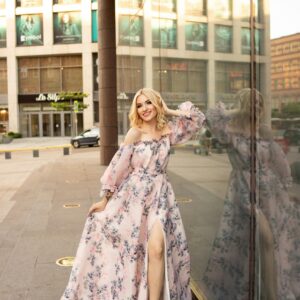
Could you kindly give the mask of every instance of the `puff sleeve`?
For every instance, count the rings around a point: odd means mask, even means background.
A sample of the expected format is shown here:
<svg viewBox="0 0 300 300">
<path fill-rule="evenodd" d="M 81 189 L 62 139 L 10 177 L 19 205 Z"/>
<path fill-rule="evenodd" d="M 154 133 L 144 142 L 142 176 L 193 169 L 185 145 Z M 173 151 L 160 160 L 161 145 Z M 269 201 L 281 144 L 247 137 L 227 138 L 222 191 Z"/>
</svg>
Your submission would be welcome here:
<svg viewBox="0 0 300 300">
<path fill-rule="evenodd" d="M 224 103 L 220 102 L 218 102 L 215 108 L 208 109 L 206 113 L 206 117 L 208 125 L 214 137 L 218 139 L 220 143 L 227 144 L 230 142 L 230 134 L 228 131 L 228 126 L 227 126 L 230 119 L 230 116 L 226 115 L 225 111 L 225 107 Z"/>
<path fill-rule="evenodd" d="M 131 160 L 133 152 L 134 145 L 121 145 L 117 152 L 115 154 L 100 180 L 101 186 L 100 197 L 105 196 L 106 192 L 115 192 L 118 188 L 122 182 L 122 181 L 126 179 L 132 170 L 131 165 Z"/>
<path fill-rule="evenodd" d="M 169 126 L 171 130 L 170 139 L 171 145 L 179 144 L 184 143 L 190 139 L 202 126 L 205 119 L 204 114 L 194 106 L 191 102 L 188 101 L 181 104 L 178 108 L 183 111 L 191 113 L 189 117 L 186 116 L 174 117 L 172 121 L 169 122 Z"/>
</svg>

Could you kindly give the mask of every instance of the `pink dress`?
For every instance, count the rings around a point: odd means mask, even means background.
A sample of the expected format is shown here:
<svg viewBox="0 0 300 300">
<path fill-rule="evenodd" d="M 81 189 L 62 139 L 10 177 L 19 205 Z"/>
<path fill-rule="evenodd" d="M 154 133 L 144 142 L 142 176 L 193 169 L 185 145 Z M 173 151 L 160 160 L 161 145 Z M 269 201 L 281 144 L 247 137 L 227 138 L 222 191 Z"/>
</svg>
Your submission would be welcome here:
<svg viewBox="0 0 300 300">
<path fill-rule="evenodd" d="M 170 153 L 170 146 L 187 141 L 202 125 L 205 118 L 203 114 L 194 107 L 191 102 L 185 102 L 178 107 L 184 111 L 188 110 L 191 114 L 190 118 L 186 117 L 178 117 L 169 123 L 171 133 L 163 136 L 158 140 L 140 141 L 131 145 L 123 145 L 116 153 L 101 179 L 102 191 L 109 190 L 114 192 L 104 211 L 91 215 L 86 222 L 68 284 L 61 299 L 84 300 L 147 300 L 148 296 L 147 273 L 148 262 L 147 251 L 147 244 L 154 222 L 159 221 L 163 230 L 165 243 L 165 267 L 164 300 L 190 300 L 191 296 L 189 287 L 190 271 L 190 260 L 185 233 L 173 190 L 167 178 L 166 171 Z"/>
</svg>

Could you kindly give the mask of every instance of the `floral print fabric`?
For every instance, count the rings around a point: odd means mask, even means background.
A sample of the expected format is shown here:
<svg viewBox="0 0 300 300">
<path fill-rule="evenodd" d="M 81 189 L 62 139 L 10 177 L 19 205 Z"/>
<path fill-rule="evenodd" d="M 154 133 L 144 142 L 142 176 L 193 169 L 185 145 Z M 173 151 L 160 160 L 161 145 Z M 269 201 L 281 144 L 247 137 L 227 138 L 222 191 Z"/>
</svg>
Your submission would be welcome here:
<svg viewBox="0 0 300 300">
<path fill-rule="evenodd" d="M 274 142 L 270 135 L 265 134 L 257 139 L 256 146 L 256 192 L 257 230 L 256 234 L 258 238 L 256 244 L 258 251 L 256 258 L 262 264 L 255 267 L 259 270 L 255 279 L 262 285 L 263 294 L 269 282 L 264 282 L 267 273 L 276 277 L 275 284 L 273 288 L 276 299 L 283 300 L 294 300 L 300 297 L 299 281 L 300 269 L 300 221 L 299 209 L 289 197 L 287 188 L 291 181 L 290 169 L 287 159 L 278 144 Z M 229 125 L 230 117 L 224 110 L 224 104 L 219 103 L 216 108 L 208 110 L 206 115 L 208 123 L 214 136 L 228 145 L 227 151 L 232 168 L 229 183 L 219 230 L 214 242 L 210 259 L 202 281 L 205 293 L 208 300 L 222 300 L 226 299 L 235 300 L 248 299 L 249 269 L 249 252 L 250 180 L 250 139 L 244 134 L 232 131 Z M 274 266 L 263 264 L 268 258 L 262 254 L 267 249 L 263 249 L 268 242 L 265 236 L 261 235 L 264 227 L 264 218 L 272 231 L 268 252 L 269 257 L 274 256 Z M 268 299 L 260 296 L 257 299 Z"/>
<path fill-rule="evenodd" d="M 153 226 L 156 221 L 160 222 L 165 237 L 165 271 L 164 300 L 190 300 L 191 296 L 189 288 L 190 262 L 186 238 L 180 214 L 172 187 L 167 178 L 166 172 L 171 145 L 183 142 L 189 138 L 201 127 L 205 117 L 189 102 L 181 104 L 180 109 L 190 111 L 190 117 L 179 117 L 168 123 L 172 133 L 163 136 L 158 140 L 140 141 L 130 145 L 122 145 L 113 158 L 101 179 L 102 186 L 101 195 L 108 190 L 114 192 L 104 211 L 92 214 L 86 222 L 68 284 L 61 299 L 84 300 L 90 299 L 97 300 L 147 300 L 147 267 L 148 262 L 147 251 L 147 243 Z"/>
</svg>

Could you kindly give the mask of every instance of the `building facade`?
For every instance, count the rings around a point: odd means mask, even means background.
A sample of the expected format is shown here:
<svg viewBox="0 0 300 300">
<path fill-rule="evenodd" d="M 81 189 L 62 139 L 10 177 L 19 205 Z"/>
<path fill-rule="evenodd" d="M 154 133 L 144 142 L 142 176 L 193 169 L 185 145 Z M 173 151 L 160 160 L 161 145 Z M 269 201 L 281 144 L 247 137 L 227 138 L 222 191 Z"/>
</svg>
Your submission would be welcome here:
<svg viewBox="0 0 300 300">
<path fill-rule="evenodd" d="M 169 106 L 174 107 L 183 100 L 190 100 L 203 109 L 212 106 L 220 100 L 229 105 L 233 105 L 235 93 L 240 89 L 250 86 L 250 0 L 157 0 L 149 1 L 117 0 L 116 5 L 117 72 L 118 115 L 119 133 L 125 133 L 128 129 L 128 113 L 130 104 L 134 94 L 140 87 L 147 86 L 159 90 Z M 0 0 L 0 127 L 2 131 L 19 131 L 25 136 L 68 136 L 97 124 L 99 120 L 97 58 L 97 21 L 97 0 L 26 0 L 10 1 Z M 267 0 L 256 0 L 255 5 L 256 25 L 255 36 L 255 49 L 257 57 L 258 82 L 267 82 L 270 77 L 269 64 L 269 17 Z M 74 103 L 70 103 L 69 107 L 57 112 L 50 103 L 59 101 L 59 92 L 83 92 L 89 95 L 83 100 L 88 106 L 84 111 L 74 112 Z M 266 83 L 262 92 L 269 98 L 270 92 Z M 74 114 L 76 114 L 76 129 L 74 132 Z"/>
<path fill-rule="evenodd" d="M 280 111 L 285 104 L 290 103 L 300 103 L 300 33 L 282 37 L 271 40 L 271 60 L 272 58 L 271 76 L 272 108 Z"/>
</svg>

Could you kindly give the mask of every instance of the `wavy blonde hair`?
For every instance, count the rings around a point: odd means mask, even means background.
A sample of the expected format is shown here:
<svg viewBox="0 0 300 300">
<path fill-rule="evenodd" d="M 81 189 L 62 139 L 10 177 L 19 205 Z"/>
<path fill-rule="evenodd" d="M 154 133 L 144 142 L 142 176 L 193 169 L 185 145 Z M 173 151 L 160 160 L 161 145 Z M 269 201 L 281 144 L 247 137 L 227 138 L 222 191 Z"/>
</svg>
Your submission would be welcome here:
<svg viewBox="0 0 300 300">
<path fill-rule="evenodd" d="M 159 92 L 156 91 L 151 88 L 143 88 L 139 90 L 138 90 L 135 95 L 132 102 L 129 114 L 129 118 L 131 127 L 139 127 L 143 122 L 143 121 L 139 116 L 137 110 L 137 99 L 140 95 L 144 95 L 145 96 L 149 99 L 156 109 L 157 113 L 156 120 L 157 118 L 157 124 L 156 126 L 158 130 L 162 130 L 166 126 L 167 122 L 162 103 L 162 98 Z"/>
</svg>

